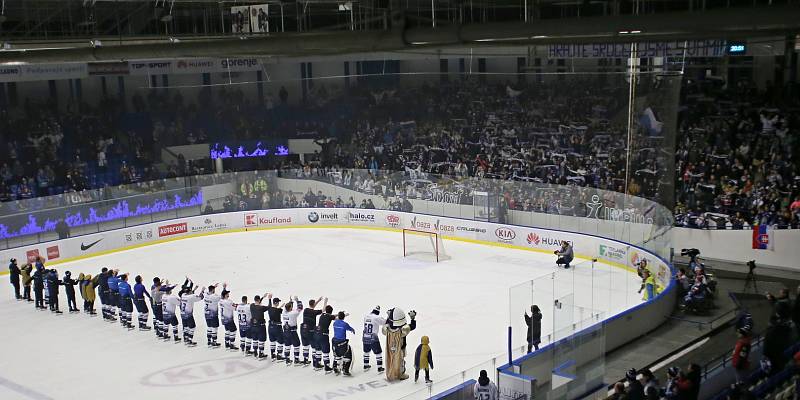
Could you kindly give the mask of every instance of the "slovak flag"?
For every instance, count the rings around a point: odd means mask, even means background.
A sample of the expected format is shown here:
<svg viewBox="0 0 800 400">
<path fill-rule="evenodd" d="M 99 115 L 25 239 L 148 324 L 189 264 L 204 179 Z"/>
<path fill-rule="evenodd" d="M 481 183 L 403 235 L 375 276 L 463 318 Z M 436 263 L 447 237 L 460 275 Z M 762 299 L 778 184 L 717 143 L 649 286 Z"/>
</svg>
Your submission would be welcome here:
<svg viewBox="0 0 800 400">
<path fill-rule="evenodd" d="M 753 225 L 752 242 L 752 249 L 766 249 L 773 250 L 773 245 L 770 239 L 770 230 L 769 226 L 765 225 Z"/>
</svg>

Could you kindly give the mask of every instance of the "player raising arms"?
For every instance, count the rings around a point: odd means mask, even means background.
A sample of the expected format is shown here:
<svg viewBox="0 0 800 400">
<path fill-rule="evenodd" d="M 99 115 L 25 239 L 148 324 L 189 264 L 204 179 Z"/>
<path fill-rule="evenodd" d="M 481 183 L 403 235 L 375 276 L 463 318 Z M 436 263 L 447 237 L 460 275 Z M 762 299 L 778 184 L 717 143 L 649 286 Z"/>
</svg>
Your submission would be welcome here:
<svg viewBox="0 0 800 400">
<path fill-rule="evenodd" d="M 364 319 L 364 327 L 362 339 L 363 341 L 363 350 L 364 370 L 371 369 L 370 360 L 370 354 L 374 352 L 376 358 L 377 372 L 384 372 L 383 363 L 382 350 L 378 333 L 382 327 L 386 322 L 385 318 L 380 316 L 380 306 L 376 306 L 371 313 L 367 314 Z"/>
<path fill-rule="evenodd" d="M 316 352 L 317 347 L 314 338 L 315 333 L 317 316 L 321 314 L 323 309 L 327 306 L 327 298 L 325 298 L 320 310 L 317 310 L 316 307 L 322 299 L 322 298 L 315 300 L 313 299 L 309 300 L 309 306 L 303 310 L 303 321 L 300 329 L 300 333 L 303 349 L 303 353 L 304 359 L 303 364 L 305 365 L 309 364 L 309 346 L 314 353 L 313 356 L 314 363 L 313 365 L 315 369 L 321 368 Z"/>
<path fill-rule="evenodd" d="M 268 294 L 268 300 L 269 328 L 268 328 L 270 344 L 270 352 L 273 361 L 278 360 L 278 361 L 283 360 L 282 352 L 283 354 L 284 341 L 281 323 L 282 317 L 282 310 L 279 297 L 273 298 L 272 294 Z"/>
<path fill-rule="evenodd" d="M 199 286 L 195 286 L 192 284 L 191 288 L 184 289 L 180 295 L 181 301 L 180 305 L 183 324 L 184 342 L 186 345 L 191 347 L 196 346 L 197 343 L 193 341 L 194 333 L 196 326 L 193 314 L 194 303 L 199 301 L 204 298 L 206 288 L 204 286 L 199 294 L 195 293 Z"/>
<path fill-rule="evenodd" d="M 230 298 L 230 291 L 227 290 L 226 285 L 223 285 L 223 289 L 221 293 L 221 297 L 219 304 L 220 312 L 223 326 L 225 330 L 225 345 L 226 349 L 237 351 L 235 344 L 236 330 L 236 325 L 234 321 L 234 315 L 236 306 Z"/>
<path fill-rule="evenodd" d="M 257 355 L 255 346 L 252 346 L 252 338 L 250 334 L 251 311 L 247 296 L 242 296 L 240 304 L 236 305 L 237 318 L 239 323 L 240 345 L 240 349 L 246 355 L 255 354 Z"/>
<path fill-rule="evenodd" d="M 266 332 L 265 325 L 265 314 L 270 307 L 262 305 L 262 296 L 254 296 L 254 303 L 250 305 L 251 320 L 250 333 L 251 339 L 252 337 L 255 356 L 260 359 L 263 359 L 267 357 L 265 353 Z"/>
<path fill-rule="evenodd" d="M 207 327 L 207 346 L 214 348 L 221 346 L 217 341 L 219 322 L 219 304 L 221 299 L 221 295 L 215 293 L 218 283 L 213 284 L 208 287 L 208 294 L 203 298 L 204 302 L 204 311 Z M 228 284 L 223 284 L 223 289 L 224 291 Z"/>
<path fill-rule="evenodd" d="M 153 310 L 155 332 L 158 338 L 169 339 L 169 330 L 168 326 L 165 322 L 163 311 L 163 306 L 164 298 L 168 288 L 171 290 L 175 286 L 170 286 L 168 280 L 162 283 L 159 277 L 153 277 L 153 284 L 151 287 L 151 302 Z"/>
<path fill-rule="evenodd" d="M 333 322 L 334 336 L 332 344 L 336 358 L 334 364 L 334 372 L 338 375 L 340 372 L 336 365 L 341 366 L 342 373 L 346 376 L 350 376 L 350 368 L 352 361 L 352 351 L 347 338 L 347 332 L 355 333 L 355 330 L 346 322 L 344 320 L 347 315 L 344 311 L 340 311 L 337 316 L 337 319 Z"/>
<path fill-rule="evenodd" d="M 330 365 L 330 343 L 331 343 L 329 335 L 330 326 L 335 318 L 333 314 L 333 307 L 330 305 L 326 305 L 323 313 L 319 316 L 319 320 L 315 334 L 317 362 L 322 361 L 324 365 L 325 374 L 332 372 Z"/>
<path fill-rule="evenodd" d="M 173 293 L 174 286 L 167 286 L 162 288 L 167 296 L 163 299 L 162 310 L 164 326 L 164 339 L 169 339 L 169 326 L 172 326 L 174 342 L 179 343 L 181 340 L 178 335 L 178 321 L 175 309 L 180 307 L 181 301 L 179 297 Z"/>
<path fill-rule="evenodd" d="M 287 365 L 291 365 L 292 361 L 290 356 L 293 346 L 294 354 L 294 364 L 300 364 L 300 341 L 297 330 L 297 320 L 299 315 L 303 310 L 303 305 L 301 301 L 299 301 L 297 296 L 294 296 L 292 302 L 291 300 L 284 305 L 285 311 L 282 315 L 284 346 L 284 355 Z M 294 306 L 295 302 L 297 305 L 296 309 Z"/>
</svg>

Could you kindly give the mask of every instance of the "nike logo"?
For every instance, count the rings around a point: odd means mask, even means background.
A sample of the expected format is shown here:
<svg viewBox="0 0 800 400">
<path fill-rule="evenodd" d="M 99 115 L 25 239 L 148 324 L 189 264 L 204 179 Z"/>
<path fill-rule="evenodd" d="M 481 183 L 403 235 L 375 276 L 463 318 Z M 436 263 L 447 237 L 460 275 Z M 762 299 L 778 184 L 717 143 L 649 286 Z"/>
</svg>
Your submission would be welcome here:
<svg viewBox="0 0 800 400">
<path fill-rule="evenodd" d="M 82 242 L 80 247 L 82 251 L 85 251 L 92 247 L 98 243 L 103 240 L 102 238 L 98 240 L 89 244 L 90 245 L 84 245 Z"/>
</svg>

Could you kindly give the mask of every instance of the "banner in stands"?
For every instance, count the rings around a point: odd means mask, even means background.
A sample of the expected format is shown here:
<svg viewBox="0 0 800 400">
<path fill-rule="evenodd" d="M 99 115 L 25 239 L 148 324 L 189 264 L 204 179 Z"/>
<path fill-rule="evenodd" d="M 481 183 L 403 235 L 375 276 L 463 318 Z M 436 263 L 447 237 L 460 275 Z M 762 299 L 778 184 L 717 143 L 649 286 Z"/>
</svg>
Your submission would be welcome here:
<svg viewBox="0 0 800 400">
<path fill-rule="evenodd" d="M 351 226 L 393 229 L 410 229 L 440 233 L 445 238 L 462 239 L 551 253 L 559 247 L 562 240 L 572 244 L 578 261 L 596 258 L 615 265 L 635 270 L 643 259 L 647 259 L 649 269 L 654 273 L 661 287 L 667 287 L 671 278 L 670 268 L 657 257 L 646 251 L 614 240 L 574 233 L 445 217 L 371 209 L 323 208 L 296 208 L 237 212 L 197 216 L 148 224 L 1 251 L 0 258 L 7 259 L 33 260 L 38 256 L 45 259 L 61 261 L 78 258 L 153 242 L 172 240 L 196 235 L 237 230 L 258 230 L 272 227 L 305 226 Z M 398 247 L 402 240 L 398 237 Z"/>
<path fill-rule="evenodd" d="M 251 24 L 252 32 L 257 33 L 265 33 L 270 32 L 269 19 L 269 4 L 263 4 L 259 5 L 254 5 L 250 6 Z"/>
<path fill-rule="evenodd" d="M 638 57 L 644 58 L 659 57 L 703 57 L 722 57 L 726 55 L 727 45 L 726 40 L 691 40 L 687 41 L 649 42 L 638 42 L 636 48 Z M 554 44 L 547 47 L 548 58 L 627 58 L 631 56 L 632 47 L 631 43 L 600 43 L 598 44 Z"/>
<path fill-rule="evenodd" d="M 60 80 L 65 79 L 76 79 L 88 77 L 87 63 L 60 63 L 58 64 L 36 64 L 8 66 L 0 66 L 0 82 L 23 81 Z"/>
<path fill-rule="evenodd" d="M 231 30 L 234 33 L 248 33 L 252 32 L 251 25 L 250 10 L 250 6 L 236 6 L 231 8 L 231 19 L 232 23 Z"/>
<path fill-rule="evenodd" d="M 196 58 L 164 60 L 135 60 L 128 62 L 130 75 L 193 74 L 227 72 L 239 72 L 254 71 L 262 69 L 259 58 L 248 57 L 230 57 L 226 58 Z"/>
</svg>

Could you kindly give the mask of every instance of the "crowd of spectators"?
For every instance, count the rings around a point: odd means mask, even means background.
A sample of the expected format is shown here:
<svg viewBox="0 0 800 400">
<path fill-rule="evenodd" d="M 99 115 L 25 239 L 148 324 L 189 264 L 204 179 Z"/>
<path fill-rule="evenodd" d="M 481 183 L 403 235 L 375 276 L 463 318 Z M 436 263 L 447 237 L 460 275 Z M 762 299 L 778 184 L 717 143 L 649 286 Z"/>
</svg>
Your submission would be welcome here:
<svg viewBox="0 0 800 400">
<path fill-rule="evenodd" d="M 627 154 L 627 82 L 623 79 L 576 78 L 544 82 L 485 82 L 479 78 L 407 85 L 394 82 L 365 80 L 340 91 L 330 90 L 321 84 L 312 85 L 304 101 L 293 104 L 285 87 L 277 90 L 277 98 L 268 92 L 261 102 L 250 101 L 238 88 L 201 89 L 195 101 L 185 101 L 181 91 L 151 91 L 135 95 L 129 105 L 108 98 L 95 107 L 85 104 L 69 105 L 56 112 L 53 103 L 0 110 L 0 143 L 9 157 L 0 164 L 0 200 L 7 201 L 212 172 L 210 160 L 187 160 L 181 155 L 162 163 L 162 147 L 213 141 L 297 137 L 315 138 L 322 151 L 299 166 L 306 175 L 319 174 L 366 193 L 384 195 L 389 205 L 405 198 L 421 198 L 430 188 L 429 174 L 446 174 L 457 178 L 476 177 L 519 183 L 503 187 L 503 208 L 584 216 L 595 192 L 580 189 L 589 188 L 620 192 L 669 204 L 675 195 L 677 223 L 688 227 L 740 229 L 757 223 L 797 228 L 800 224 L 800 178 L 792 155 L 798 151 L 796 101 L 741 86 L 723 88 L 704 82 L 685 82 L 675 163 L 678 173 L 673 182 L 670 156 L 663 154 L 664 138 L 653 127 L 657 112 L 670 113 L 671 109 L 637 109 L 639 117 L 652 116 L 651 123 L 635 118 L 631 152 Z M 405 183 L 381 181 L 380 170 L 405 171 Z M 477 188 L 452 180 L 449 193 L 467 193 Z M 303 199 L 281 194 L 282 203 L 303 205 Z M 371 171 L 371 177 L 351 176 L 352 168 Z M 258 200 L 262 205 L 277 201 L 271 198 Z M 331 204 L 349 204 L 348 198 Z"/>
<path fill-rule="evenodd" d="M 680 224 L 691 227 L 741 229 L 754 225 L 767 225 L 800 228 L 800 172 L 797 156 L 800 152 L 800 140 L 797 135 L 800 122 L 800 98 L 786 86 L 759 91 L 743 85 L 725 85 L 721 82 L 714 80 L 684 83 L 684 106 L 682 124 L 679 132 L 676 157 L 678 177 L 676 216 Z"/>
</svg>

